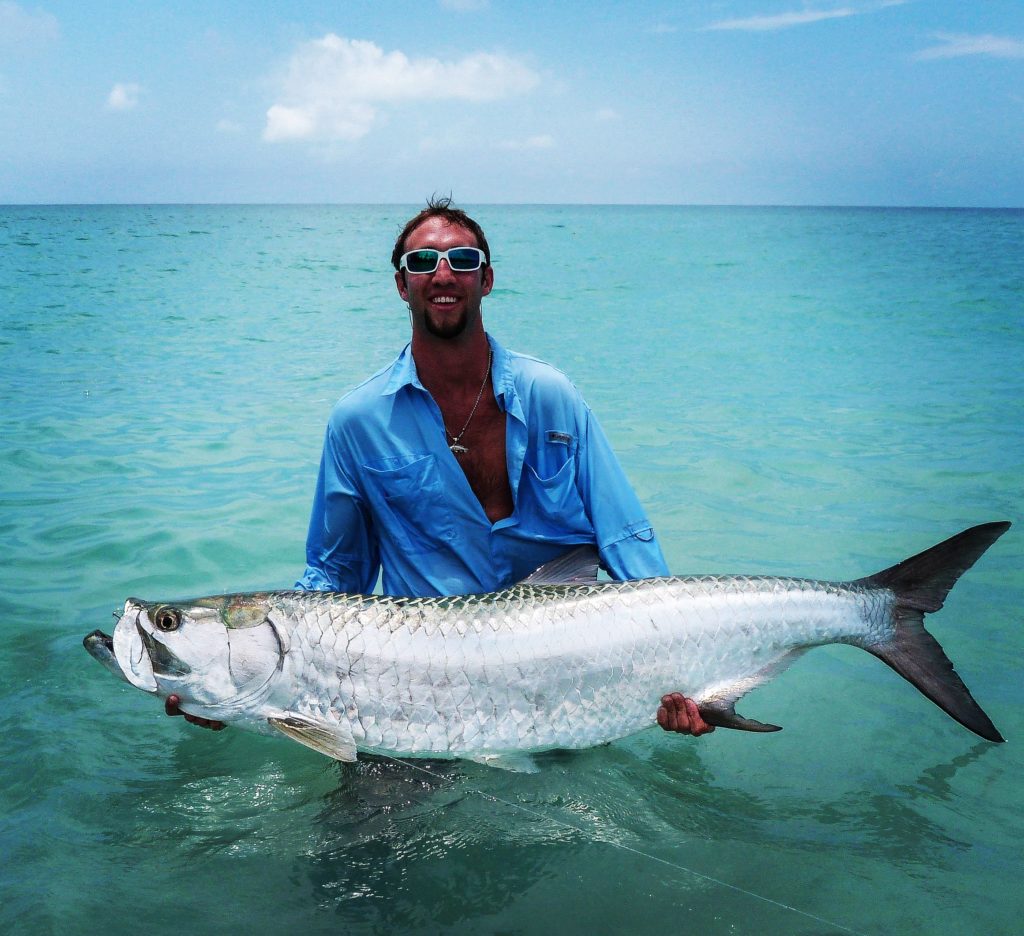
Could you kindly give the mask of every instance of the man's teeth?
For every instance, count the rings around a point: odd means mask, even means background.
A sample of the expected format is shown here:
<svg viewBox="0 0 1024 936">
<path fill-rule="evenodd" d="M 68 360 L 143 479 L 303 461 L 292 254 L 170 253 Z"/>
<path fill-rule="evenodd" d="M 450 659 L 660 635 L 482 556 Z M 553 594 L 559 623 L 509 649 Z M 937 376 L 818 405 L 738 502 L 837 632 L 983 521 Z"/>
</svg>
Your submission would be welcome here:
<svg viewBox="0 0 1024 936">
<path fill-rule="evenodd" d="M 458 300 L 454 297 L 442 296 L 444 297 L 435 297 L 432 301 L 436 303 L 442 303 L 447 304 L 454 303 Z"/>
</svg>

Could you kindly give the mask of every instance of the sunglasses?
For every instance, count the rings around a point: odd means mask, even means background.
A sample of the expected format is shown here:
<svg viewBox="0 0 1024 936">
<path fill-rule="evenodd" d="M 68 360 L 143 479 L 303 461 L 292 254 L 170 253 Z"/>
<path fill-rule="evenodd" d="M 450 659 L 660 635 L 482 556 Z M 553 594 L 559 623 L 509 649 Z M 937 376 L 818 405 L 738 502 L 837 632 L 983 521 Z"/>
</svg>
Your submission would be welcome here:
<svg viewBox="0 0 1024 936">
<path fill-rule="evenodd" d="M 472 247 L 454 247 L 444 251 L 431 248 L 425 248 L 405 253 L 400 259 L 400 268 L 416 274 L 428 274 L 436 271 L 442 259 L 446 260 L 452 272 L 469 272 L 477 270 L 487 262 L 483 250 Z"/>
</svg>

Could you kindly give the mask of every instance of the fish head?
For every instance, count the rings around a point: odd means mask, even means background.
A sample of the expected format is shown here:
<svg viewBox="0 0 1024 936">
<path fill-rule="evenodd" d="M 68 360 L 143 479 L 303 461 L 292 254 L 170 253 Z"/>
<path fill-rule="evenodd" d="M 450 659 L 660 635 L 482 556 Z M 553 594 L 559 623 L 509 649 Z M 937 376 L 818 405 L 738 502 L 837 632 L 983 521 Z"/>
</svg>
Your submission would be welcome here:
<svg viewBox="0 0 1024 936">
<path fill-rule="evenodd" d="M 192 714 L 221 718 L 255 698 L 266 688 L 283 664 L 284 650 L 265 595 L 248 594 L 155 603 L 129 597 L 114 632 L 110 648 L 123 677 L 136 687 L 164 698 L 175 693 Z M 95 652 L 86 646 L 103 663 L 102 652 Z"/>
</svg>

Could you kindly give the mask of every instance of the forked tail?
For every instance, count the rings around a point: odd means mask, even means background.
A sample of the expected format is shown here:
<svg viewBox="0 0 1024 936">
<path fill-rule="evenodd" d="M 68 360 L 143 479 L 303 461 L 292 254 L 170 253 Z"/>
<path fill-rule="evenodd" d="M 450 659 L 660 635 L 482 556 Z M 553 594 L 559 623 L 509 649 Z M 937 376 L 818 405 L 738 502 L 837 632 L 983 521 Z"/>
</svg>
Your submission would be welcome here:
<svg viewBox="0 0 1024 936">
<path fill-rule="evenodd" d="M 949 715 L 970 730 L 989 741 L 1000 742 L 1005 740 L 972 696 L 938 642 L 923 626 L 924 614 L 939 610 L 952 586 L 1010 526 L 1010 522 L 993 522 L 970 528 L 943 542 L 877 574 L 856 581 L 857 585 L 890 589 L 895 595 L 895 634 L 885 642 L 865 647 L 915 686 Z"/>
</svg>

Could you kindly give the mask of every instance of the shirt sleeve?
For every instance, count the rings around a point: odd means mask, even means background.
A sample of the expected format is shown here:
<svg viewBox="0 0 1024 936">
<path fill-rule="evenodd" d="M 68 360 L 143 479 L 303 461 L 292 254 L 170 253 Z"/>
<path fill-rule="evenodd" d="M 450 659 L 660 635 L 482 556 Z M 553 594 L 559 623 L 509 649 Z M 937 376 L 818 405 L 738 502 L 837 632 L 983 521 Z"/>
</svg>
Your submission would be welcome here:
<svg viewBox="0 0 1024 936">
<path fill-rule="evenodd" d="M 296 583 L 296 588 L 317 591 L 338 591 L 368 595 L 375 586 L 380 567 L 379 550 L 372 532 L 372 521 L 363 501 L 344 464 L 343 449 L 329 424 L 325 437 L 306 543 L 306 571 Z"/>
<path fill-rule="evenodd" d="M 621 580 L 665 576 L 669 573 L 655 533 L 637 497 L 595 416 L 584 402 L 578 458 L 577 487 L 593 527 L 603 566 L 614 579 Z"/>
</svg>

